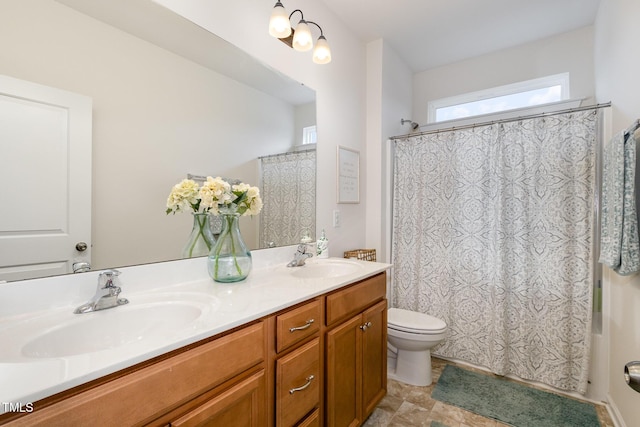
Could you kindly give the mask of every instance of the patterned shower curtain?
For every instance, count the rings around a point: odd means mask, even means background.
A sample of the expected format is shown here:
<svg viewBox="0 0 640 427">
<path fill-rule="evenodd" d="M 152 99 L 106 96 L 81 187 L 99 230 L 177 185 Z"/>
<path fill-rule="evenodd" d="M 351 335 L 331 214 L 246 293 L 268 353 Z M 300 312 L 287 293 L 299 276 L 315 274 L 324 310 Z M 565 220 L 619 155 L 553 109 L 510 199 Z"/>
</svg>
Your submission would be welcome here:
<svg viewBox="0 0 640 427">
<path fill-rule="evenodd" d="M 261 193 L 264 205 L 260 215 L 260 248 L 298 244 L 305 233 L 314 239 L 316 211 L 315 207 L 316 193 L 316 150 L 306 150 L 308 151 L 293 152 L 265 157 L 261 159 Z"/>
<path fill-rule="evenodd" d="M 393 306 L 427 313 L 443 319 L 448 325 L 448 337 L 433 353 L 483 366 L 500 375 L 513 374 L 525 379 L 539 381 L 566 390 L 586 393 L 590 343 L 592 306 L 594 206 L 597 113 L 595 109 L 404 138 L 395 141 L 393 214 Z"/>
</svg>

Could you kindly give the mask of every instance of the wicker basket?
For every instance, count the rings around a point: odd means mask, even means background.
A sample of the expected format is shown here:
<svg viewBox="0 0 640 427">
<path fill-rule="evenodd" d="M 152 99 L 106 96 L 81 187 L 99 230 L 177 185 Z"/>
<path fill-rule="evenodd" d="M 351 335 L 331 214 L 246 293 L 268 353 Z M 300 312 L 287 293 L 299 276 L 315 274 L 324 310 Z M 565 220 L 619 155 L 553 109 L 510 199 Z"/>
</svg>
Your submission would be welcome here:
<svg viewBox="0 0 640 427">
<path fill-rule="evenodd" d="M 344 258 L 356 258 L 360 260 L 369 261 L 376 261 L 376 249 L 355 249 L 357 250 L 344 251 Z"/>
</svg>

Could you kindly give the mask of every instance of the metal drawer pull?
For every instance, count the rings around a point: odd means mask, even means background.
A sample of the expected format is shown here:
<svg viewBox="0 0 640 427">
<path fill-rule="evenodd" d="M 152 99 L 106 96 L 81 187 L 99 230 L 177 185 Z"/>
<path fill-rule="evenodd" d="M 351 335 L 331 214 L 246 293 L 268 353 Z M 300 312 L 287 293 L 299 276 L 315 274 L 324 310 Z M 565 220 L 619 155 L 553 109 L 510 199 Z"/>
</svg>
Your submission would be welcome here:
<svg viewBox="0 0 640 427">
<path fill-rule="evenodd" d="M 301 387 L 293 388 L 289 390 L 289 393 L 292 394 L 298 391 L 301 391 L 307 388 L 311 383 L 314 378 L 315 378 L 314 375 L 309 375 L 306 379 L 307 382 L 302 386 Z"/>
<path fill-rule="evenodd" d="M 366 323 L 360 326 L 360 329 L 364 331 L 365 331 L 372 326 L 372 322 L 366 322 Z"/>
<path fill-rule="evenodd" d="M 293 327 L 288 330 L 291 332 L 297 331 L 299 330 L 303 330 L 308 328 L 314 323 L 314 319 L 313 318 L 306 321 L 305 325 L 298 327 Z"/>
</svg>

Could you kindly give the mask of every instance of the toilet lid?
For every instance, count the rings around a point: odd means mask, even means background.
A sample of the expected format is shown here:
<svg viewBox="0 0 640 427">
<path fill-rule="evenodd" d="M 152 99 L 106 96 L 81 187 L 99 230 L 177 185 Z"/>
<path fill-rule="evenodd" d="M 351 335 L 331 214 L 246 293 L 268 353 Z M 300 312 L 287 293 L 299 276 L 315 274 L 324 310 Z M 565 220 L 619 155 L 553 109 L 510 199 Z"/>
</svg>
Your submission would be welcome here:
<svg viewBox="0 0 640 427">
<path fill-rule="evenodd" d="M 408 310 L 396 308 L 390 308 L 387 313 L 388 317 L 388 327 L 396 330 L 421 334 L 438 333 L 443 332 L 446 328 L 446 323 L 442 320 L 424 313 L 416 312 Z"/>
</svg>

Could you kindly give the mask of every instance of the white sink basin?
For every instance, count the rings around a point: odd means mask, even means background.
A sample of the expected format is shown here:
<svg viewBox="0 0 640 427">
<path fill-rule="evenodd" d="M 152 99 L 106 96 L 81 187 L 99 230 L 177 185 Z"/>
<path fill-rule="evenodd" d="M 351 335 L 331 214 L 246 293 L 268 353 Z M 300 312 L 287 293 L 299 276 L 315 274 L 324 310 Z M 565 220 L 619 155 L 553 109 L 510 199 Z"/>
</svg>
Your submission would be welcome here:
<svg viewBox="0 0 640 427">
<path fill-rule="evenodd" d="M 43 314 L 25 318 L 9 327 L 4 328 L 0 327 L 0 342 L 11 342 L 9 346 L 0 346 L 0 363 L 54 359 L 91 355 L 110 350 L 122 351 L 123 346 L 129 351 L 148 344 L 152 346 L 161 345 L 179 336 L 187 335 L 209 321 L 220 305 L 219 299 L 213 296 L 196 293 L 170 293 L 128 294 L 129 304 L 99 311 L 80 314 L 73 314 L 73 307 L 62 308 Z"/>
<path fill-rule="evenodd" d="M 37 336 L 22 347 L 22 355 L 31 358 L 41 358 L 64 357 L 95 352 L 110 349 L 144 340 L 159 338 L 165 335 L 169 336 L 178 331 L 183 329 L 200 317 L 202 310 L 198 306 L 187 303 L 154 303 L 122 307 L 118 307 L 93 313 L 82 314 L 65 325 L 57 326 Z"/>
<path fill-rule="evenodd" d="M 326 278 L 336 278 L 356 273 L 362 270 L 363 266 L 356 262 L 339 259 L 314 259 L 306 262 L 304 266 L 298 267 L 290 267 L 291 273 L 294 277 L 315 279 Z"/>
</svg>

